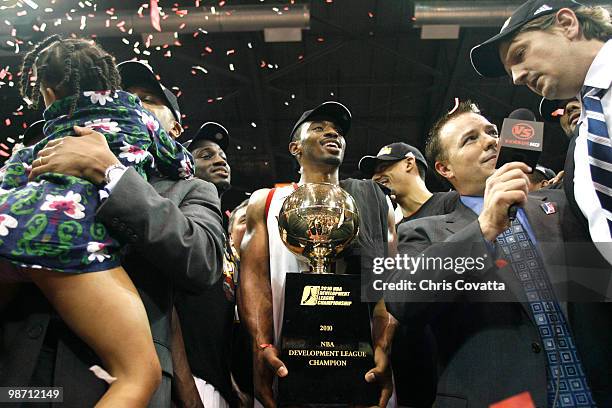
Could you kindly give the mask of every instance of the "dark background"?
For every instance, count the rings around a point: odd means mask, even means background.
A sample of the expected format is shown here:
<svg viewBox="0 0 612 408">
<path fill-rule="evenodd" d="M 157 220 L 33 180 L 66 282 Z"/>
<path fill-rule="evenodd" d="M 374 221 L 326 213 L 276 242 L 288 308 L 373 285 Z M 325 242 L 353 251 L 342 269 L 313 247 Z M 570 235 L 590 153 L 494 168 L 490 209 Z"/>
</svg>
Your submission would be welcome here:
<svg viewBox="0 0 612 408">
<path fill-rule="evenodd" d="M 353 124 L 347 139 L 347 151 L 341 170 L 341 177 L 360 177 L 356 164 L 363 155 L 374 154 L 385 144 L 401 140 L 422 148 L 427 131 L 435 119 L 452 108 L 456 97 L 476 101 L 489 119 L 500 127 L 503 119 L 515 108 L 526 107 L 537 113 L 539 98 L 524 87 L 513 87 L 508 78 L 485 80 L 478 77 L 469 63 L 469 49 L 499 31 L 499 19 L 481 22 L 491 27 L 461 27 L 458 39 L 424 40 L 414 20 L 414 2 L 398 0 L 334 0 L 290 1 L 229 0 L 225 2 L 199 1 L 199 10 L 209 10 L 213 5 L 218 13 L 230 13 L 244 4 L 268 9 L 307 6 L 310 11 L 310 28 L 302 30 L 302 40 L 297 42 L 265 42 L 263 31 L 194 33 L 198 27 L 186 27 L 189 33 L 177 35 L 180 46 L 170 44 L 159 50 L 149 46 L 150 55 L 134 54 L 134 43 L 139 42 L 140 51 L 146 50 L 141 33 L 120 33 L 114 25 L 95 32 L 97 40 L 120 61 L 135 58 L 148 60 L 166 85 L 179 95 L 187 136 L 191 135 L 204 121 L 219 121 L 229 129 L 233 140 L 227 152 L 232 171 L 233 189 L 224 196 L 223 209 L 231 209 L 256 189 L 298 179 L 296 167 L 287 151 L 288 133 L 301 113 L 327 100 L 339 100 L 353 112 Z M 79 19 L 81 15 L 102 16 L 112 8 L 118 13 L 136 15 L 143 1 L 128 0 L 90 1 L 30 0 L 38 4 L 37 11 L 22 3 L 13 8 L 0 10 L 0 67 L 5 73 L 0 89 L 1 107 L 0 140 L 9 152 L 12 144 L 7 138 L 17 139 L 24 126 L 40 118 L 42 113 L 27 109 L 15 86 L 9 84 L 10 73 L 14 82 L 25 51 L 52 31 L 48 25 L 44 34 L 33 30 L 33 26 L 50 17 Z M 558 124 L 546 124 L 544 153 L 539 163 L 557 170 L 562 169 L 567 143 Z M 173 14 L 186 7 L 194 8 L 197 1 L 159 1 L 164 13 Z M 437 191 L 443 187 L 430 175 L 427 183 Z M 507 6 L 508 2 L 489 1 L 485 3 Z M 22 42 L 18 54 L 14 45 L 16 39 Z M 447 5 L 472 3 L 447 1 Z M 192 66 L 200 66 L 207 70 L 206 74 Z M 145 8 L 143 18 L 148 21 L 148 12 Z"/>
</svg>

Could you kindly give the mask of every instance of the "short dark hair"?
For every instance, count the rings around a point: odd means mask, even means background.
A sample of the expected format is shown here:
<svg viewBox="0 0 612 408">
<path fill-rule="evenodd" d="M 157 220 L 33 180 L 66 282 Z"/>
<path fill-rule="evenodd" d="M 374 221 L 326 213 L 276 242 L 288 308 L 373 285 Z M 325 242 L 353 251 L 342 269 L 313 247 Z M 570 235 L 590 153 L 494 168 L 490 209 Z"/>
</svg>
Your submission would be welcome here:
<svg viewBox="0 0 612 408">
<path fill-rule="evenodd" d="M 546 175 L 539 171 L 533 171 L 532 173 L 528 174 L 527 175 L 531 183 L 535 184 L 539 183 L 548 179 Z"/>
<path fill-rule="evenodd" d="M 420 178 L 424 181 L 425 181 L 427 169 L 422 163 L 415 159 L 415 161 L 418 171 Z"/>
<path fill-rule="evenodd" d="M 76 38 L 63 39 L 57 35 L 52 35 L 35 45 L 33 49 L 25 55 L 21 69 L 20 88 L 21 95 L 32 102 L 31 108 L 37 108 L 40 98 L 40 85 L 48 86 L 61 93 L 61 97 L 75 96 L 70 107 L 69 116 L 73 113 L 76 106 L 78 96 L 82 90 L 95 91 L 114 91 L 120 88 L 121 81 L 113 56 L 105 51 L 91 40 Z M 36 79 L 33 86 L 29 80 L 36 68 Z"/>
<path fill-rule="evenodd" d="M 246 199 L 242 202 L 232 210 L 229 217 L 227 229 L 228 229 L 228 233 L 231 234 L 231 230 L 238 211 L 239 210 L 247 206 L 249 202 L 249 199 Z"/>
<path fill-rule="evenodd" d="M 452 120 L 466 113 L 472 113 L 481 114 L 481 112 L 477 105 L 470 100 L 466 100 L 459 103 L 456 108 L 439 118 L 434 124 L 429 132 L 425 147 L 425 155 L 432 169 L 435 169 L 435 162 L 446 159 L 440 139 L 440 132 L 445 125 Z M 436 171 L 433 172 L 440 177 Z"/>
</svg>

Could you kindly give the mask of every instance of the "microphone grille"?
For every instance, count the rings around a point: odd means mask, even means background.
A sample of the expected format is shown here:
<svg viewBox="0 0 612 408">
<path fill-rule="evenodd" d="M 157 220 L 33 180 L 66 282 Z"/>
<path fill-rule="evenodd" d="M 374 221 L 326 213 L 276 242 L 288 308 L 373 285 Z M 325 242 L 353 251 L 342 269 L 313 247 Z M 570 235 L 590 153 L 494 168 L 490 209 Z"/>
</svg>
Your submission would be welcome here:
<svg viewBox="0 0 612 408">
<path fill-rule="evenodd" d="M 536 121 L 536 117 L 534 113 L 530 110 L 525 108 L 518 108 L 510 113 L 508 117 L 510 119 L 524 120 L 531 121 Z"/>
</svg>

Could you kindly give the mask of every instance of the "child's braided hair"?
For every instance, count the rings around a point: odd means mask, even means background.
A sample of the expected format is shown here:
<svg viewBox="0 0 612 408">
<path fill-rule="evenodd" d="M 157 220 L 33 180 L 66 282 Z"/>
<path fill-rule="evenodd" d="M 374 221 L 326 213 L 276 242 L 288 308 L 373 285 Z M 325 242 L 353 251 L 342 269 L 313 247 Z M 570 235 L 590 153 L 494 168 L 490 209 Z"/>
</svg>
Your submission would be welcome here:
<svg viewBox="0 0 612 408">
<path fill-rule="evenodd" d="M 91 40 L 83 39 L 63 39 L 57 35 L 52 35 L 37 44 L 24 58 L 21 70 L 20 91 L 22 96 L 32 101 L 32 108 L 37 108 L 41 97 L 40 90 L 41 86 L 52 88 L 59 98 L 75 96 L 69 111 L 69 116 L 74 112 L 78 95 L 83 91 L 99 91 L 120 89 L 121 79 L 112 56 Z M 31 85 L 31 78 L 34 74 L 36 78 L 35 83 Z"/>
</svg>

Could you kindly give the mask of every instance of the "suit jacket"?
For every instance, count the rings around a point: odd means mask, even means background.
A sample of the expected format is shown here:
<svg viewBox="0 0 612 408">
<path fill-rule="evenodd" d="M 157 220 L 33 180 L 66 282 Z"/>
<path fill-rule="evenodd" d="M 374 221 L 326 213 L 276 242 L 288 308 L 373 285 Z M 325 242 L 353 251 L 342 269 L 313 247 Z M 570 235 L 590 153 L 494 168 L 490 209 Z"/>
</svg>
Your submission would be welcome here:
<svg viewBox="0 0 612 408">
<path fill-rule="evenodd" d="M 425 257 L 484 257 L 484 270 L 467 270 L 461 277 L 467 280 L 505 282 L 508 292 L 505 302 L 485 302 L 493 299 L 471 298 L 470 293 L 436 302 L 432 297 L 430 303 L 388 303 L 389 311 L 403 323 L 410 325 L 430 324 L 437 342 L 437 355 L 438 378 L 435 407 L 482 407 L 528 390 L 538 407 L 546 407 L 546 367 L 547 361 L 536 325 L 531 314 L 522 288 L 510 266 L 496 263 L 499 248 L 489 247 L 482 236 L 476 214 L 460 202 L 455 211 L 447 215 L 420 219 L 400 226 L 400 253 L 417 256 L 423 253 Z M 576 292 L 587 298 L 598 293 L 579 285 L 569 290 L 566 285 L 568 277 L 576 272 L 577 256 L 569 241 L 584 237 L 584 232 L 567 207 L 563 191 L 542 191 L 543 196 L 528 199 L 525 211 L 535 235 L 547 273 L 556 290 L 565 290 L 564 297 Z M 563 303 L 593 394 L 601 407 L 612 404 L 612 355 L 609 345 L 612 340 L 612 310 L 609 303 Z M 454 271 L 428 270 L 419 272 L 422 278 L 438 281 L 455 279 Z M 546 200 L 557 203 L 557 211 L 547 216 L 540 206 Z M 606 273 L 604 260 L 599 257 L 596 272 Z M 591 252 L 579 255 L 593 257 L 599 256 L 596 249 L 590 245 Z M 396 270 L 392 275 L 392 281 L 402 279 L 402 273 Z"/>
<path fill-rule="evenodd" d="M 575 167 L 574 158 L 574 154 L 578 132 L 576 131 L 574 135 L 570 140 L 564 168 L 565 173 L 563 179 L 563 187 L 566 193 L 567 200 L 570 207 L 576 217 L 588 231 L 588 222 L 582 213 L 575 199 L 574 192 L 574 173 Z"/>
<path fill-rule="evenodd" d="M 123 265 L 138 289 L 149 318 L 154 342 L 164 375 L 162 385 L 150 403 L 150 407 L 170 407 L 170 379 L 172 375 L 172 364 L 170 347 L 172 306 L 175 289 L 197 293 L 218 280 L 221 274 L 223 243 L 223 234 L 219 199 L 214 185 L 201 180 L 174 180 L 155 179 L 149 184 L 130 167 L 115 187 L 111 195 L 99 208 L 97 216 L 107 227 L 113 236 L 127 245 Z M 4 313 L 2 320 L 2 342 L 0 352 L 0 385 L 24 385 L 44 382 L 64 387 L 64 404 L 60 407 L 76 407 L 93 406 L 105 390 L 105 385 L 88 371 L 89 366 L 100 363 L 95 355 L 59 321 L 42 295 L 31 285 L 23 285 L 22 293 Z M 50 369 L 41 357 L 50 353 L 55 360 Z M 53 336 L 46 336 L 48 330 L 53 330 Z"/>
</svg>

